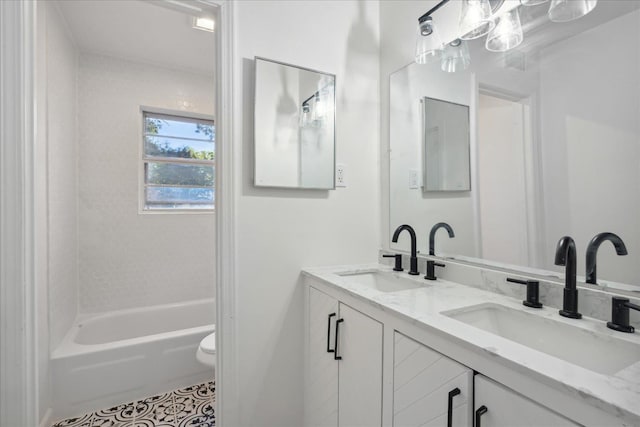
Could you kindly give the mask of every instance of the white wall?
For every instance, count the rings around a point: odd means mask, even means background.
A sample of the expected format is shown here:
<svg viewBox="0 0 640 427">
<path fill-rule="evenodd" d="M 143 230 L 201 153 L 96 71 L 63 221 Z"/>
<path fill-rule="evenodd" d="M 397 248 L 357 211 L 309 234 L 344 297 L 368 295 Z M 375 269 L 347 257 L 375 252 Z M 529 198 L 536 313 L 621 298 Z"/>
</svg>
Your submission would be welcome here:
<svg viewBox="0 0 640 427">
<path fill-rule="evenodd" d="M 607 231 L 616 232 L 625 242 L 630 256 L 620 258 L 608 242 L 604 244 L 598 254 L 598 277 L 637 285 L 640 274 L 640 264 L 632 260 L 640 253 L 640 180 L 638 174 L 638 162 L 640 158 L 640 99 L 638 95 L 638 77 L 640 73 L 640 11 L 635 11 L 551 46 L 543 51 L 540 71 L 542 138 L 547 231 L 546 259 L 552 261 L 558 238 L 568 234 L 575 238 L 579 255 L 583 254 L 587 244 L 596 233 Z M 578 274 L 584 274 L 584 256 L 578 256 Z"/>
<path fill-rule="evenodd" d="M 390 179 L 390 143 L 389 138 L 390 126 L 390 75 L 413 61 L 415 50 L 415 41 L 418 17 L 437 4 L 438 0 L 396 0 L 398 1 L 380 1 L 380 61 L 379 68 L 380 82 L 380 131 L 381 141 L 379 150 L 380 158 L 381 221 L 379 226 L 381 239 L 380 244 L 382 248 L 389 249 L 391 244 L 390 193 L 389 189 Z"/>
<path fill-rule="evenodd" d="M 419 252 L 428 253 L 428 238 L 431 227 L 435 224 L 443 221 L 449 223 L 457 236 L 450 240 L 442 230 L 436 244 L 436 255 L 445 253 L 476 256 L 475 235 L 472 194 L 477 190 L 477 183 L 472 180 L 471 191 L 449 192 L 424 192 L 420 185 L 416 188 L 410 188 L 410 170 L 418 170 L 418 176 L 422 177 L 422 128 L 423 124 L 421 98 L 425 96 L 469 106 L 470 118 L 475 116 L 475 106 L 472 101 L 472 92 L 475 87 L 471 74 L 467 72 L 445 73 L 441 71 L 438 64 L 430 64 L 426 66 L 412 64 L 390 75 L 390 104 L 389 113 L 391 120 L 389 131 L 390 145 L 390 181 L 392 190 L 389 197 L 390 209 L 390 231 L 403 224 L 410 224 L 416 230 Z M 408 251 L 410 247 L 409 235 L 404 232 L 397 243 L 391 243 L 390 248 L 394 250 Z M 469 153 L 464 153 L 465 161 L 469 161 Z M 471 164 L 476 161 L 472 157 Z"/>
<path fill-rule="evenodd" d="M 215 291 L 214 215 L 210 213 L 184 214 L 139 213 L 139 174 L 141 166 L 142 126 L 140 105 L 214 115 L 214 76 L 194 74 L 82 52 L 79 59 L 78 92 L 79 262 L 79 304 L 81 312 L 94 312 L 176 302 L 213 296 Z"/>
<path fill-rule="evenodd" d="M 38 3 L 46 8 L 46 66 L 46 111 L 47 117 L 46 126 L 48 161 L 48 187 L 49 279 L 50 339 L 51 347 L 55 348 L 71 325 L 77 313 L 78 289 L 78 218 L 77 205 L 78 177 L 76 165 L 78 153 L 76 135 L 76 110 L 77 53 L 73 40 L 64 20 L 55 5 L 42 2 Z"/>
<path fill-rule="evenodd" d="M 378 3 L 349 1 L 243 1 L 235 3 L 237 51 L 234 100 L 242 107 L 241 124 L 235 135 L 235 178 L 239 193 L 236 201 L 237 247 L 236 299 L 237 361 L 240 401 L 240 426 L 299 427 L 303 418 L 303 290 L 299 283 L 300 269 L 304 266 L 375 261 L 377 255 L 379 214 L 378 131 Z M 348 187 L 331 191 L 257 189 L 252 184 L 253 108 L 253 59 L 255 55 L 337 74 L 337 161 L 348 166 Z"/>
<path fill-rule="evenodd" d="M 524 106 L 519 103 L 481 94 L 478 99 L 478 180 L 480 224 L 481 232 L 482 258 L 524 266 L 528 265 L 527 208 L 525 177 Z"/>
</svg>

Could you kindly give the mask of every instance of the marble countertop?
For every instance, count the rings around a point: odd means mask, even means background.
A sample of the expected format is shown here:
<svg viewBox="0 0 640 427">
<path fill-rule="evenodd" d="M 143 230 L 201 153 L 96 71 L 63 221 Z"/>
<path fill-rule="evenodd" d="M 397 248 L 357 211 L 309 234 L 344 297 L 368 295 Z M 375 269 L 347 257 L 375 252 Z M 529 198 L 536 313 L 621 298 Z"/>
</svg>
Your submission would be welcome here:
<svg viewBox="0 0 640 427">
<path fill-rule="evenodd" d="M 451 318 L 441 313 L 489 302 L 494 303 L 579 328 L 588 334 L 597 334 L 603 340 L 622 340 L 640 346 L 640 333 L 627 334 L 614 331 L 606 327 L 606 322 L 586 317 L 578 321 L 558 316 L 558 309 L 547 307 L 536 309 L 523 306 L 519 300 L 480 289 L 438 279 L 432 282 L 424 280 L 421 276 L 410 276 L 403 272 L 395 272 L 388 266 L 377 264 L 307 268 L 302 271 L 304 275 L 320 281 L 332 288 L 346 293 L 380 309 L 400 316 L 412 323 L 431 328 L 463 344 L 468 349 L 482 355 L 490 354 L 506 367 L 606 412 L 620 420 L 622 425 L 640 426 L 640 349 L 638 355 L 638 362 L 610 375 L 598 373 Z M 348 274 L 382 271 L 405 280 L 412 280 L 421 286 L 416 288 L 392 292 L 383 292 L 349 278 Z M 590 358 L 590 354 L 584 354 L 584 358 Z M 567 345 L 572 345 L 568 336 Z M 455 355 L 448 355 L 455 359 Z"/>
</svg>

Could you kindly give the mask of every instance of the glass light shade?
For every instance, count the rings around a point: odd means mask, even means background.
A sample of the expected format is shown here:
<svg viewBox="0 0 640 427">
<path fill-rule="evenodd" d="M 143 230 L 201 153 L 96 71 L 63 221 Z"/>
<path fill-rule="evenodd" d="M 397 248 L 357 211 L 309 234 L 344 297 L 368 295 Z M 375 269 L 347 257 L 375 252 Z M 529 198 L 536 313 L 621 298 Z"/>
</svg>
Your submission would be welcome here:
<svg viewBox="0 0 640 427">
<path fill-rule="evenodd" d="M 427 19 L 418 25 L 417 37 L 415 55 L 415 62 L 418 64 L 426 64 L 440 59 L 442 48 L 442 42 L 439 34 L 431 17 L 427 17 Z"/>
<path fill-rule="evenodd" d="M 468 47 L 466 42 L 460 39 L 457 39 L 446 45 L 443 51 L 441 61 L 441 69 L 446 72 L 455 72 L 465 70 L 470 64 L 470 56 Z"/>
<path fill-rule="evenodd" d="M 519 15 L 518 9 L 515 8 L 499 16 L 495 28 L 488 34 L 485 46 L 489 51 L 498 52 L 503 52 L 514 48 L 521 44 L 524 38 Z"/>
<path fill-rule="evenodd" d="M 549 0 L 521 0 L 521 4 L 525 6 L 533 6 L 541 4 L 546 2 Z"/>
<path fill-rule="evenodd" d="M 597 0 L 552 0 L 548 13 L 549 19 L 554 22 L 568 22 L 580 18 L 593 10 L 597 4 Z"/>
<path fill-rule="evenodd" d="M 490 18 L 492 14 L 491 6 L 488 0 L 463 0 L 459 22 L 460 38 L 464 40 L 469 40 L 478 38 L 486 34 L 494 28 L 495 24 Z"/>
</svg>

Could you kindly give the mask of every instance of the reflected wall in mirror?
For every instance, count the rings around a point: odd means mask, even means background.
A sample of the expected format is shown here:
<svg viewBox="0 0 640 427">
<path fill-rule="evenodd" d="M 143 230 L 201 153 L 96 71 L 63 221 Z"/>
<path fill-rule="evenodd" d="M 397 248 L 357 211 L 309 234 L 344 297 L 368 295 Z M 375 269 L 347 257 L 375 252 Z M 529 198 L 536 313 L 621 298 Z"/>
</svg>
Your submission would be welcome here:
<svg viewBox="0 0 640 427">
<path fill-rule="evenodd" d="M 426 97 L 421 100 L 423 115 L 423 160 L 422 165 L 423 191 L 468 191 L 470 187 L 469 154 L 469 106 Z"/>
<path fill-rule="evenodd" d="M 559 276 L 562 268 L 553 264 L 556 245 L 561 236 L 574 236 L 578 251 L 578 275 L 585 275 L 585 250 L 593 235 L 606 231 L 617 233 L 626 243 L 630 256 L 618 257 L 611 245 L 605 244 L 599 249 L 597 264 L 599 283 L 611 281 L 640 285 L 640 263 L 635 262 L 640 250 L 640 1 L 600 1 L 594 11 L 577 21 L 560 24 L 549 22 L 545 5 L 519 8 L 525 33 L 524 42 L 516 49 L 503 53 L 486 51 L 483 39 L 469 41 L 472 65 L 464 73 L 447 73 L 440 70 L 439 64 L 410 65 L 392 74 L 390 80 L 390 231 L 403 222 L 413 225 L 419 234 L 420 251 L 426 252 L 428 229 L 437 222 L 446 221 L 456 230 L 456 238 L 438 240 L 438 255 L 463 256 L 550 271 Z M 421 143 L 419 100 L 426 96 L 470 106 L 471 179 L 474 183 L 470 192 L 457 194 L 423 193 L 406 185 Z M 404 249 L 392 243 L 391 250 Z"/>
<path fill-rule="evenodd" d="M 254 135 L 255 156 L 254 185 L 261 187 L 270 187 L 316 189 L 334 189 L 335 141 L 335 76 L 262 58 L 255 58 L 255 92 Z"/>
</svg>

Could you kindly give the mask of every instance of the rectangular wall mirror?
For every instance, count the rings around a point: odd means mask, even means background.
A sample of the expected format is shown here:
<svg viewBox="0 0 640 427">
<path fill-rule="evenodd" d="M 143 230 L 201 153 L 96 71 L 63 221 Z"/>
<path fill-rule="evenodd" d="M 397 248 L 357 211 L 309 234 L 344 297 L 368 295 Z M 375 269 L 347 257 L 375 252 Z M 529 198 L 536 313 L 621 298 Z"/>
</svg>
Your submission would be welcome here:
<svg viewBox="0 0 640 427">
<path fill-rule="evenodd" d="M 597 284 L 622 289 L 640 289 L 640 263 L 634 262 L 640 253 L 640 123 L 640 1 L 611 0 L 598 3 L 590 14 L 572 23 L 561 24 L 549 21 L 546 7 L 518 7 L 525 33 L 523 44 L 505 53 L 490 52 L 485 47 L 485 38 L 466 41 L 470 60 L 468 68 L 451 73 L 443 71 L 440 62 L 419 65 L 413 62 L 390 75 L 390 234 L 400 224 L 411 224 L 418 235 L 419 250 L 426 253 L 429 229 L 437 222 L 445 221 L 455 229 L 455 239 L 438 238 L 436 254 L 501 266 L 515 266 L 563 279 L 564 267 L 554 265 L 555 246 L 562 236 L 571 235 L 576 241 L 578 276 L 586 276 L 585 253 L 590 240 L 600 232 L 616 233 L 625 243 L 629 256 L 618 256 L 610 244 L 603 244 L 597 255 Z M 425 192 L 419 186 L 421 150 L 423 142 L 421 105 L 425 97 L 469 106 L 470 132 L 471 190 L 458 192 Z M 425 185 L 429 190 L 432 164 L 427 156 Z M 405 250 L 407 246 L 390 243 L 390 250 Z"/>
<path fill-rule="evenodd" d="M 254 184 L 258 187 L 295 188 L 304 189 L 334 189 L 335 145 L 335 75 L 312 70 L 256 57 L 255 66 L 254 145 L 255 149 Z"/>
<path fill-rule="evenodd" d="M 421 99 L 423 112 L 423 192 L 442 191 L 470 191 L 469 127 L 469 106 L 427 97 Z"/>
</svg>

